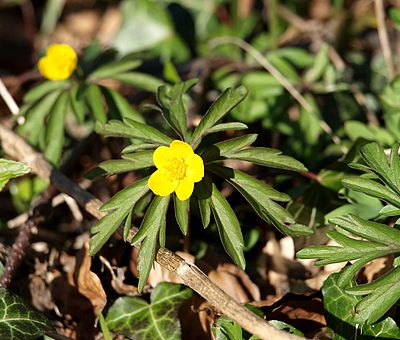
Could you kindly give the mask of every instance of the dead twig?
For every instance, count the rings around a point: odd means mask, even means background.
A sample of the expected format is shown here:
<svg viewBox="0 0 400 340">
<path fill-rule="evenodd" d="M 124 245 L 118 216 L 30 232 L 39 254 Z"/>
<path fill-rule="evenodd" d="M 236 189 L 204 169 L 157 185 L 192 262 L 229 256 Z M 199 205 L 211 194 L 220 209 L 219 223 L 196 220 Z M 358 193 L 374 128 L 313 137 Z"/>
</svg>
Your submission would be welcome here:
<svg viewBox="0 0 400 340">
<path fill-rule="evenodd" d="M 393 79 L 395 74 L 394 69 L 392 54 L 387 29 L 385 23 L 385 15 L 383 3 L 383 0 L 374 0 L 376 16 L 377 18 L 377 26 L 380 44 L 381 44 L 382 51 L 385 61 L 387 68 L 388 75 L 389 81 Z"/>
</svg>

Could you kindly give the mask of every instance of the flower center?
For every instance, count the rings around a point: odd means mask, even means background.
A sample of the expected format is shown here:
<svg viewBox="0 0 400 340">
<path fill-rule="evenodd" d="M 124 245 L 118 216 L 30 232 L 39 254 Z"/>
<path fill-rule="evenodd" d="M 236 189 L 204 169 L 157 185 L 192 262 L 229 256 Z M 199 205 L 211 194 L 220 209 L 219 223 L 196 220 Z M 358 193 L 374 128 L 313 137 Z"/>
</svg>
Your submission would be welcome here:
<svg viewBox="0 0 400 340">
<path fill-rule="evenodd" d="M 186 166 L 184 160 L 181 158 L 172 158 L 168 167 L 167 168 L 169 175 L 172 179 L 177 180 L 183 179 L 185 176 L 186 170 Z"/>
</svg>

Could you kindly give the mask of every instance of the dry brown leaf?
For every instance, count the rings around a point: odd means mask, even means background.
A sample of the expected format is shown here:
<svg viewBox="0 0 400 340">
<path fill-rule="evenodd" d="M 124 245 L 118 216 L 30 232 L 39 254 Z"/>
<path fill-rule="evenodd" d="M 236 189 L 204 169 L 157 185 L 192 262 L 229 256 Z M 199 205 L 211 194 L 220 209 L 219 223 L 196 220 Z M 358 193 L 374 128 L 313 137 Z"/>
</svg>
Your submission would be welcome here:
<svg viewBox="0 0 400 340">
<path fill-rule="evenodd" d="M 88 240 L 77 256 L 76 263 L 75 271 L 73 277 L 74 284 L 77 288 L 80 294 L 84 296 L 89 299 L 93 307 L 94 313 L 97 318 L 105 305 L 107 300 L 106 294 L 103 288 L 100 280 L 98 276 L 90 270 L 92 260 L 89 254 L 89 243 Z"/>
</svg>

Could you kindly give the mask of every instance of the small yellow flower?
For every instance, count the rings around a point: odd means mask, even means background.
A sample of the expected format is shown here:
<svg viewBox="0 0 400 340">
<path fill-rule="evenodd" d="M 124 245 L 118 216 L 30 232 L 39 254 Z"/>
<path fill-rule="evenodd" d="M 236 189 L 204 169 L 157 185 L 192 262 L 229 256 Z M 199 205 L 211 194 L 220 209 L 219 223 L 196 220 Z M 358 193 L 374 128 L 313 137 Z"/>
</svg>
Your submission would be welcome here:
<svg viewBox="0 0 400 340">
<path fill-rule="evenodd" d="M 50 80 L 63 80 L 69 78 L 72 74 L 76 68 L 78 60 L 77 55 L 73 48 L 68 45 L 64 44 L 53 44 L 48 47 L 46 51 L 46 55 L 39 60 L 38 67 L 40 72 L 42 76 Z"/>
<path fill-rule="evenodd" d="M 192 148 L 189 144 L 178 140 L 174 140 L 169 147 L 161 146 L 156 149 L 153 154 L 153 160 L 157 169 L 149 178 L 148 184 L 153 193 L 160 196 L 166 196 L 175 192 L 179 200 L 187 200 L 192 194 L 194 187 L 194 183 L 201 181 L 204 176 L 204 164 L 202 159 L 199 155 L 195 154 Z"/>
</svg>

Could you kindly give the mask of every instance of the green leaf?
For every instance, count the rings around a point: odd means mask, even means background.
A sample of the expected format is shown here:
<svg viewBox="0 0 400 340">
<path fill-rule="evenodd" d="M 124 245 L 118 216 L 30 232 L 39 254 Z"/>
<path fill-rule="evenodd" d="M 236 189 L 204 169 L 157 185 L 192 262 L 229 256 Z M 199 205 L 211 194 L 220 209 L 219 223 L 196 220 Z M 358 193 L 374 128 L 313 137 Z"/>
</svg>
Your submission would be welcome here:
<svg viewBox="0 0 400 340">
<path fill-rule="evenodd" d="M 190 90 L 197 82 L 197 80 L 188 80 L 190 81 L 183 82 L 176 85 L 172 86 L 165 85 L 160 87 L 157 92 L 157 100 L 162 109 L 163 115 L 165 119 L 172 128 L 186 141 L 187 139 L 187 133 L 186 110 L 183 100 L 184 94 Z"/>
<path fill-rule="evenodd" d="M 61 90 L 57 90 L 52 92 L 39 101 L 33 106 L 28 108 L 27 112 L 27 116 L 24 125 L 20 126 L 19 131 L 20 132 L 27 135 L 29 143 L 35 145 L 37 144 L 41 132 L 43 132 L 43 128 L 45 125 L 45 120 L 46 116 L 50 113 L 54 104 L 59 96 L 60 96 Z"/>
<path fill-rule="evenodd" d="M 191 297 L 192 291 L 182 285 L 162 282 L 158 284 L 152 293 L 150 299 L 151 303 L 149 304 L 143 299 L 136 297 L 124 297 L 118 298 L 108 311 L 106 320 L 110 330 L 137 339 L 153 339 L 176 340 L 181 339 L 181 330 L 178 315 L 178 308 L 183 302 Z"/>
<path fill-rule="evenodd" d="M 238 340 L 242 340 L 243 338 L 242 330 L 241 326 L 227 317 L 223 315 L 217 320 L 216 324 L 212 326 L 212 330 L 216 340 L 229 340 L 233 339 Z"/>
<path fill-rule="evenodd" d="M 104 95 L 111 115 L 112 116 L 124 119 L 124 118 L 128 118 L 132 120 L 144 123 L 144 119 L 140 113 L 134 109 L 126 99 L 116 91 L 106 87 L 101 87 L 102 91 Z"/>
<path fill-rule="evenodd" d="M 131 241 L 131 245 L 135 245 L 142 241 L 143 239 L 151 234 L 157 234 L 161 226 L 162 218 L 166 215 L 168 206 L 169 205 L 170 195 L 166 196 L 155 196 L 146 213 L 144 218 L 138 231 Z"/>
<path fill-rule="evenodd" d="M 236 89 L 229 89 L 225 90 L 211 106 L 199 124 L 196 128 L 192 136 L 192 145 L 194 149 L 198 146 L 202 138 L 202 136 L 231 110 L 236 106 L 246 97 L 247 93 L 247 89 L 243 87 L 239 87 Z"/>
<path fill-rule="evenodd" d="M 141 243 L 138 255 L 138 266 L 137 264 L 139 278 L 138 287 L 138 293 L 142 292 L 154 263 L 156 251 L 157 251 L 157 246 L 159 235 L 159 230 L 151 230 L 148 235 Z M 159 229 L 162 229 L 162 226 L 160 224 Z"/>
<path fill-rule="evenodd" d="M 162 80 L 147 74 L 142 73 L 138 72 L 129 72 L 127 73 L 117 74 L 109 78 L 117 80 L 122 82 L 147 91 L 155 93 L 160 86 L 164 85 L 164 82 Z"/>
<path fill-rule="evenodd" d="M 383 207 L 379 212 L 380 215 L 392 217 L 390 216 L 400 216 L 400 209 L 391 205 L 387 205 Z"/>
<path fill-rule="evenodd" d="M 136 182 L 119 192 L 101 207 L 100 211 L 113 211 L 99 220 L 96 225 L 93 226 L 91 231 L 92 235 L 90 242 L 90 255 L 92 256 L 100 250 L 110 237 L 118 228 L 122 222 L 132 210 L 135 205 L 149 190 L 147 182 L 148 182 L 148 177 Z"/>
<path fill-rule="evenodd" d="M 207 133 L 203 134 L 203 138 L 206 135 L 223 131 L 229 131 L 244 130 L 248 128 L 248 127 L 246 124 L 238 122 L 232 122 L 228 123 L 224 123 L 215 125 L 211 128 L 209 129 Z"/>
<path fill-rule="evenodd" d="M 101 123 L 106 123 L 107 121 L 107 116 L 104 108 L 103 101 L 103 97 L 99 86 L 94 84 L 89 84 L 85 91 L 85 95 L 89 109 L 93 116 L 96 120 L 97 121 Z"/>
<path fill-rule="evenodd" d="M 173 35 L 173 30 L 171 20 L 167 12 L 162 5 L 156 2 L 151 2 L 144 0 L 136 1 L 123 1 L 121 4 L 121 12 L 123 15 L 123 19 L 121 27 L 113 42 L 113 46 L 121 53 L 126 54 L 145 50 L 156 46 Z"/>
<path fill-rule="evenodd" d="M 111 136 L 114 137 L 119 137 L 136 138 L 146 142 L 148 142 L 160 145 L 167 145 L 169 146 L 172 141 L 172 139 L 156 129 L 145 124 L 128 119 L 123 122 L 116 120 L 111 120 L 105 124 L 102 125 L 98 124 L 96 126 L 96 132 L 100 133 L 107 137 Z"/>
<path fill-rule="evenodd" d="M 186 235 L 188 230 L 189 222 L 190 198 L 184 201 L 179 200 L 175 194 L 174 196 L 174 206 L 175 216 L 178 224 L 183 234 Z"/>
<path fill-rule="evenodd" d="M 373 197 L 381 199 L 395 206 L 400 208 L 400 197 L 391 190 L 379 183 L 373 180 L 368 179 L 359 177 L 354 177 L 350 178 L 346 178 L 342 180 L 343 187 L 367 194 Z"/>
<path fill-rule="evenodd" d="M 234 153 L 254 143 L 257 138 L 258 134 L 249 134 L 230 139 L 214 144 L 207 148 L 205 150 L 201 155 L 206 162 L 220 159 L 222 157 L 227 154 Z"/>
<path fill-rule="evenodd" d="M 338 225 L 354 234 L 375 242 L 378 242 L 382 244 L 400 247 L 400 231 L 396 229 L 380 223 L 369 221 L 362 219 L 357 216 L 351 214 L 347 217 L 341 217 L 333 218 L 329 221 L 333 224 Z"/>
<path fill-rule="evenodd" d="M 148 181 L 149 177 L 146 177 L 132 184 L 121 190 L 116 194 L 109 200 L 101 206 L 100 211 L 104 212 L 108 212 L 119 208 L 127 204 L 132 207 L 144 194 L 148 192 L 149 188 L 148 187 Z"/>
<path fill-rule="evenodd" d="M 199 207 L 199 209 L 203 226 L 204 230 L 205 229 L 209 226 L 210 222 L 211 212 L 211 183 L 205 178 L 195 186 L 195 191 Z"/>
<path fill-rule="evenodd" d="M 278 329 L 283 330 L 300 337 L 305 337 L 303 333 L 294 327 L 290 325 L 285 322 L 278 320 L 269 320 L 268 323 Z"/>
<path fill-rule="evenodd" d="M 100 313 L 99 318 L 99 322 L 100 326 L 104 339 L 105 340 L 112 340 L 112 336 L 106 322 L 102 313 Z"/>
<path fill-rule="evenodd" d="M 210 167 L 210 171 L 214 171 L 218 174 L 223 176 L 235 189 L 239 191 L 242 195 L 249 203 L 260 217 L 261 218 L 268 223 L 271 223 L 283 233 L 291 236 L 310 235 L 313 233 L 312 229 L 296 223 L 291 214 L 272 200 L 287 201 L 288 196 L 277 191 L 269 187 L 264 183 L 249 176 L 237 170 L 219 167 Z"/>
<path fill-rule="evenodd" d="M 90 179 L 96 177 L 100 175 L 122 173 L 154 166 L 152 158 L 148 159 L 140 159 L 138 156 L 138 160 L 132 160 L 128 159 L 126 160 L 122 159 L 114 160 L 110 160 L 102 162 L 95 168 L 87 173 L 85 177 Z"/>
<path fill-rule="evenodd" d="M 123 73 L 129 71 L 138 67 L 142 64 L 142 60 L 122 60 L 115 62 L 104 65 L 98 68 L 91 73 L 88 78 L 89 81 L 111 78 L 117 74 Z"/>
<path fill-rule="evenodd" d="M 371 325 L 364 324 L 359 328 L 360 322 L 357 318 L 357 314 L 353 313 L 360 300 L 360 297 L 348 294 L 345 288 L 338 285 L 338 279 L 341 273 L 333 273 L 325 281 L 322 290 L 324 305 L 326 312 L 325 316 L 328 322 L 328 326 L 334 331 L 334 339 L 351 339 L 355 337 L 358 339 L 363 339 L 363 336 L 376 336 L 382 339 L 386 338 L 394 339 L 400 337 L 400 330 L 391 318 L 387 318 L 377 324 Z M 348 289 L 354 286 L 352 282 L 347 288 Z"/>
<path fill-rule="evenodd" d="M 244 243 L 239 222 L 233 210 L 227 201 L 218 190 L 215 184 L 212 182 L 211 203 L 211 207 L 218 229 L 221 240 L 226 251 L 238 266 L 243 269 L 245 268 L 245 261 L 243 251 Z"/>
<path fill-rule="evenodd" d="M 398 8 L 393 7 L 389 9 L 389 15 L 391 19 L 392 20 L 394 25 L 397 30 L 400 30 L 400 9 Z"/>
<path fill-rule="evenodd" d="M 52 110 L 47 129 L 46 134 L 46 148 L 44 152 L 44 155 L 48 161 L 55 165 L 59 163 L 61 156 L 64 143 L 64 127 L 65 117 L 67 113 L 68 107 L 68 101 L 69 99 L 68 92 L 65 92 L 60 95 L 55 104 Z"/>
<path fill-rule="evenodd" d="M 235 187 L 251 188 L 255 190 L 254 195 L 259 196 L 265 196 L 274 201 L 287 202 L 291 199 L 289 195 L 280 192 L 272 188 L 265 183 L 250 176 L 239 170 L 229 168 L 220 166 L 209 166 L 208 169 L 216 173 L 221 176 Z"/>
<path fill-rule="evenodd" d="M 75 82 L 73 82 L 71 88 L 69 92 L 70 96 L 70 105 L 74 114 L 76 118 L 79 123 L 83 123 L 85 118 L 85 114 L 87 110 L 85 101 L 81 98 L 80 94 L 82 86 Z"/>
<path fill-rule="evenodd" d="M 227 158 L 248 161 L 260 165 L 275 168 L 295 171 L 300 172 L 306 172 L 307 168 L 300 162 L 293 158 L 289 156 L 283 155 L 281 151 L 274 149 L 259 147 L 253 147 L 245 149 L 234 152 L 226 153 L 222 154 L 222 156 Z"/>
<path fill-rule="evenodd" d="M 0 158 L 0 191 L 1 191 L 10 179 L 21 176 L 30 172 L 31 170 L 28 166 L 23 163 L 18 162 L 10 160 Z"/>
<path fill-rule="evenodd" d="M 25 340 L 35 339 L 43 336 L 45 332 L 51 330 L 50 322 L 46 319 L 44 315 L 34 310 L 20 298 L 4 288 L 0 288 L 0 338 L 5 339 L 12 339 Z"/>
<path fill-rule="evenodd" d="M 70 81 L 66 80 L 61 80 L 57 81 L 46 81 L 39 85 L 35 86 L 30 90 L 27 92 L 23 98 L 23 103 L 26 104 L 31 104 L 35 102 L 51 92 L 55 90 L 61 90 L 59 91 L 66 89 L 67 87 L 70 83 Z"/>
<path fill-rule="evenodd" d="M 304 76 L 304 80 L 309 83 L 312 83 L 320 79 L 329 63 L 329 59 L 328 55 L 329 45 L 325 44 L 322 44 L 316 56 L 315 61 L 312 67 L 308 70 L 307 71 Z"/>
</svg>

